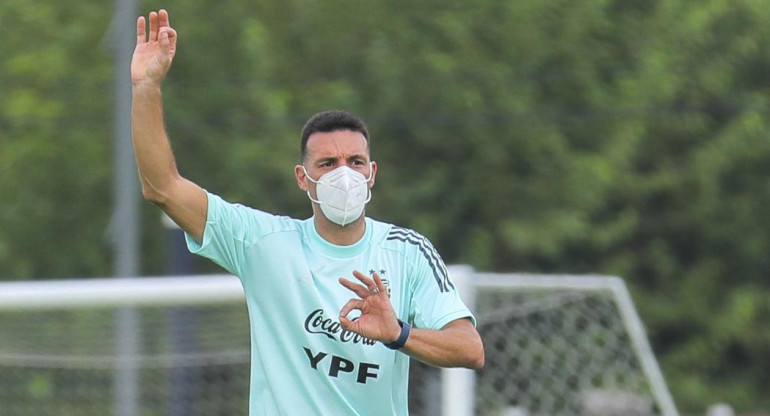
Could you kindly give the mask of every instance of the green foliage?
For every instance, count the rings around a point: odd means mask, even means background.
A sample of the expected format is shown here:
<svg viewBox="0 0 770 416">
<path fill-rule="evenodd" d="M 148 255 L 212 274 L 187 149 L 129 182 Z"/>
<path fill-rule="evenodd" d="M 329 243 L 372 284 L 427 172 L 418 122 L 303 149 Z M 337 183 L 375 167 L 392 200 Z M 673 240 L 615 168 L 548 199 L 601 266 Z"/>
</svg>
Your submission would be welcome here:
<svg viewBox="0 0 770 416">
<path fill-rule="evenodd" d="M 54 2 L 9 0 L 0 4 L 0 21 L 5 31 L 0 47 L 0 83 L 3 91 L 0 103 L 0 273 L 4 278 L 67 277 L 109 273 L 109 252 L 102 242 L 109 215 L 111 97 L 105 93 L 112 82 L 109 55 L 101 45 L 109 22 L 94 2 L 80 2 L 76 5 L 65 5 Z"/>
<path fill-rule="evenodd" d="M 164 88 L 168 127 L 182 173 L 215 193 L 268 211 L 302 217 L 310 215 L 308 199 L 296 187 L 291 171 L 299 159 L 298 138 L 301 124 L 316 111 L 344 107 L 365 117 L 373 134 L 372 149 L 381 169 L 369 215 L 417 229 L 432 240 L 449 263 L 468 263 L 482 270 L 616 274 L 628 280 L 674 395 L 683 412 L 699 413 L 710 403 L 726 400 L 743 412 L 770 408 L 766 395 L 770 324 L 767 310 L 770 234 L 764 208 L 770 205 L 770 143 L 767 139 L 770 83 L 770 16 L 761 0 L 651 1 L 614 0 L 564 1 L 383 1 L 235 0 L 213 6 L 210 2 L 171 0 L 165 4 L 180 35 L 180 50 Z M 111 10 L 99 3 L 7 0 L 0 4 L 0 20 L 7 34 L 0 46 L 0 79 L 4 99 L 0 101 L 0 277 L 17 279 L 109 275 L 108 227 L 111 210 L 111 57 L 106 47 Z M 154 207 L 143 207 L 143 271 L 162 273 L 162 233 Z"/>
</svg>

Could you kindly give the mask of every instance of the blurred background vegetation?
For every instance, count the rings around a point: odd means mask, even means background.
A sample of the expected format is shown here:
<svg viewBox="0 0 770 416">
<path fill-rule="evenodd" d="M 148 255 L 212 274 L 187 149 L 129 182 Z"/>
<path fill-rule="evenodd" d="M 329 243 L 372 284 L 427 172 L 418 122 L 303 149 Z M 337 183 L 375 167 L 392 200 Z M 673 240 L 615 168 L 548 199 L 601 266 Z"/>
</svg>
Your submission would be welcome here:
<svg viewBox="0 0 770 416">
<path fill-rule="evenodd" d="M 182 173 L 214 193 L 272 212 L 307 218 L 311 211 L 306 196 L 297 189 L 291 170 L 299 158 L 299 129 L 310 115 L 324 109 L 345 108 L 363 117 L 371 127 L 373 156 L 381 168 L 369 216 L 415 228 L 429 237 L 448 263 L 467 263 L 482 271 L 609 274 L 624 277 L 630 287 L 675 400 L 683 413 L 701 413 L 709 404 L 725 400 L 742 413 L 770 410 L 770 224 L 767 212 L 770 202 L 770 9 L 763 0 L 421 0 L 232 0 L 221 2 L 169 0 L 142 3 L 142 11 L 166 7 L 180 36 L 179 52 L 164 87 L 168 128 Z M 98 1 L 2 0 L 0 12 L 0 281 L 108 276 L 112 273 L 113 69 L 111 46 L 112 4 Z M 163 233 L 158 209 L 142 204 L 142 272 L 149 275 L 163 274 Z M 215 269 L 201 262 L 201 273 Z"/>
</svg>

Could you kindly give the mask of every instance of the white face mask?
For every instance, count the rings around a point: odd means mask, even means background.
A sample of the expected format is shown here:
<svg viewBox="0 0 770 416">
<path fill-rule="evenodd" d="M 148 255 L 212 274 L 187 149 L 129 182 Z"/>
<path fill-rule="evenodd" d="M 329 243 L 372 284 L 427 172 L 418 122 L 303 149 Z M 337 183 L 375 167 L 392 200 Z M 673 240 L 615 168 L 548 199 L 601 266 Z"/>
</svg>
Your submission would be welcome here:
<svg viewBox="0 0 770 416">
<path fill-rule="evenodd" d="M 343 226 L 356 220 L 362 215 L 365 204 L 371 200 L 371 192 L 368 185 L 371 175 L 368 179 L 360 173 L 346 166 L 342 166 L 324 174 L 317 181 L 311 178 L 303 165 L 304 171 L 308 180 L 317 184 L 316 191 L 318 200 L 314 199 L 308 190 L 307 194 L 311 201 L 318 203 L 323 213 L 330 221 Z M 370 173 L 372 166 L 370 161 Z"/>
</svg>

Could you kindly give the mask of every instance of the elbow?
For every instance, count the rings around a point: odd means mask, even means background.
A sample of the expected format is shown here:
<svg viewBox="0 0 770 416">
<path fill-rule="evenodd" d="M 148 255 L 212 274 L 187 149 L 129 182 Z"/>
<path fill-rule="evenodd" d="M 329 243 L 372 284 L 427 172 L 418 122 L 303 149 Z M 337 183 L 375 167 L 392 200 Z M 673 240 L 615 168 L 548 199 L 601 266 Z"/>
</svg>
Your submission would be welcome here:
<svg viewBox="0 0 770 416">
<path fill-rule="evenodd" d="M 471 369 L 475 370 L 479 370 L 482 369 L 485 363 L 485 356 L 483 350 L 481 353 L 472 364 Z"/>
<path fill-rule="evenodd" d="M 475 339 L 474 339 L 466 344 L 465 353 L 463 357 L 462 364 L 459 366 L 473 370 L 480 370 L 485 365 L 485 355 L 483 343 L 479 335 L 477 333 Z"/>
<path fill-rule="evenodd" d="M 142 195 L 144 200 L 148 202 L 154 203 L 154 202 L 157 198 L 154 191 L 143 184 L 142 185 Z"/>
<path fill-rule="evenodd" d="M 163 206 L 167 198 L 165 197 L 163 193 L 155 189 L 148 185 L 143 184 L 142 189 L 142 195 L 145 200 L 155 205 Z"/>
<path fill-rule="evenodd" d="M 474 349 L 475 353 L 469 358 L 471 358 L 469 362 L 468 368 L 474 370 L 478 370 L 482 369 L 485 363 L 485 354 L 483 344 L 479 338 L 478 347 Z"/>
<path fill-rule="evenodd" d="M 145 200 L 155 205 L 162 207 L 166 205 L 169 199 L 169 193 L 164 190 L 146 179 L 147 178 L 142 178 L 141 184 L 142 186 L 142 195 Z"/>
</svg>

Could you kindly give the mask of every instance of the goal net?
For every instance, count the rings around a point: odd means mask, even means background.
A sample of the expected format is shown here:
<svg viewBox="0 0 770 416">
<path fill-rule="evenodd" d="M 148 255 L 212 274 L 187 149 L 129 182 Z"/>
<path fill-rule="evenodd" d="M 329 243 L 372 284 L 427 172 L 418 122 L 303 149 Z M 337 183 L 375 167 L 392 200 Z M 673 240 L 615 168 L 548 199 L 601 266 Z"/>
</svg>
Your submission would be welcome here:
<svg viewBox="0 0 770 416">
<path fill-rule="evenodd" d="M 486 365 L 482 370 L 465 376 L 474 380 L 463 385 L 474 384 L 473 398 L 457 398 L 457 407 L 471 400 L 476 401 L 468 414 L 499 416 L 554 416 L 579 415 L 602 416 L 676 416 L 677 412 L 651 350 L 643 327 L 624 284 L 620 278 L 593 276 L 558 276 L 511 274 L 484 274 L 456 268 L 455 273 L 464 284 L 466 296 L 471 301 L 478 320 L 478 329 L 485 343 Z M 458 390 L 453 397 L 462 395 Z"/>
<path fill-rule="evenodd" d="M 240 284 L 231 276 L 117 279 L 45 282 L 0 283 L 0 415 L 5 416 L 140 416 L 247 415 L 249 367 L 249 330 L 247 313 Z M 410 385 L 410 411 L 413 416 L 554 416 L 583 415 L 608 416 L 676 416 L 676 412 L 622 280 L 614 278 L 475 274 L 469 267 L 452 266 L 449 272 L 478 318 L 478 328 L 485 343 L 486 365 L 481 371 L 442 370 L 413 361 Z"/>
<path fill-rule="evenodd" d="M 247 311 L 239 283 L 233 276 L 209 276 L 203 277 L 148 278 L 14 283 L 0 284 L 0 416 L 140 416 L 247 415 L 250 345 Z"/>
</svg>

